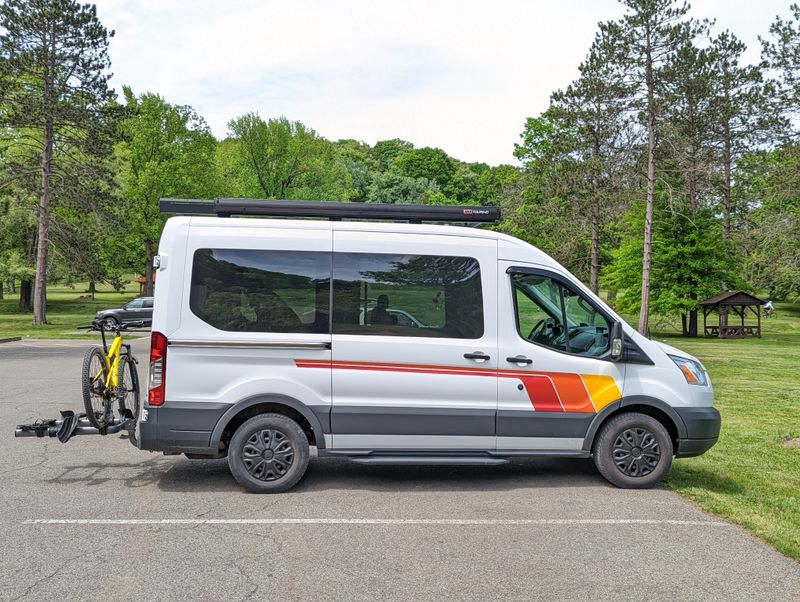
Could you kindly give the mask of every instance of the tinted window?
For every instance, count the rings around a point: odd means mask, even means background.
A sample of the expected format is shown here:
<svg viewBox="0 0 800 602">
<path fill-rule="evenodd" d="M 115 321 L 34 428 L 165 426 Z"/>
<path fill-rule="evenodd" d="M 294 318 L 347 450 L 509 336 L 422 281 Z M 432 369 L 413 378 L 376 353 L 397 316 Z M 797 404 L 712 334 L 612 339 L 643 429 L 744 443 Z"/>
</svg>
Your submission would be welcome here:
<svg viewBox="0 0 800 602">
<path fill-rule="evenodd" d="M 386 254 L 334 253 L 333 330 L 339 334 L 361 334 L 438 337 L 473 339 L 481 338 L 484 330 L 480 271 L 478 261 L 468 257 L 453 257 Z"/>
<path fill-rule="evenodd" d="M 131 301 L 125 305 L 126 310 L 127 309 L 135 309 L 142 308 L 144 303 L 143 299 L 139 298 L 138 298 Z"/>
<path fill-rule="evenodd" d="M 331 254 L 319 252 L 207 249 L 199 249 L 194 254 L 190 300 L 191 311 L 202 320 L 221 330 L 240 332 L 304 333 L 327 333 L 329 329 L 329 310 Z"/>
<path fill-rule="evenodd" d="M 521 336 L 531 342 L 561 351 L 596 357 L 605 354 L 609 348 L 609 322 L 589 302 L 586 298 L 552 279 L 541 275 L 512 275 L 512 282 L 514 290 L 518 329 Z"/>
<path fill-rule="evenodd" d="M 145 300 L 144 303 L 143 307 L 146 308 L 152 308 L 153 306 L 153 300 L 151 299 L 147 299 L 149 300 Z"/>
</svg>

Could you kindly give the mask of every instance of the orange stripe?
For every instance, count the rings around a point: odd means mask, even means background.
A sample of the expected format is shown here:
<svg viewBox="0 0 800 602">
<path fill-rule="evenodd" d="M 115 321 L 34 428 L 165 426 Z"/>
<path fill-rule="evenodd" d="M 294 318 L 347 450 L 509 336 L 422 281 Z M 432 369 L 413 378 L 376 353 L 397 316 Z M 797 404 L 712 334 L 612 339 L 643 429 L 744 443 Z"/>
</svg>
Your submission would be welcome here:
<svg viewBox="0 0 800 602">
<path fill-rule="evenodd" d="M 555 373 L 551 374 L 566 412 L 595 413 L 595 408 L 580 375 L 573 373 Z"/>
</svg>

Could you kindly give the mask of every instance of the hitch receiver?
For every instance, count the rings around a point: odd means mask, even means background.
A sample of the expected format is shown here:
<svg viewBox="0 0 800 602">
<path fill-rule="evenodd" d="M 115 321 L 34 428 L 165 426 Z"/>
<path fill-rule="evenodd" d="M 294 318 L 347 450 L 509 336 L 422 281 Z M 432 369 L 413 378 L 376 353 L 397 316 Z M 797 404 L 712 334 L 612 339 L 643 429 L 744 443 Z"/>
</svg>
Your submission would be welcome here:
<svg viewBox="0 0 800 602">
<path fill-rule="evenodd" d="M 124 430 L 128 432 L 131 443 L 136 447 L 137 443 L 135 435 L 136 421 L 128 409 L 122 419 L 114 417 L 108 425 L 102 429 L 95 428 L 88 420 L 85 413 L 76 413 L 70 410 L 60 411 L 61 419 L 40 419 L 33 423 L 16 425 L 14 437 L 46 437 L 57 438 L 61 443 L 65 443 L 76 435 L 105 435 L 118 433 Z"/>
</svg>

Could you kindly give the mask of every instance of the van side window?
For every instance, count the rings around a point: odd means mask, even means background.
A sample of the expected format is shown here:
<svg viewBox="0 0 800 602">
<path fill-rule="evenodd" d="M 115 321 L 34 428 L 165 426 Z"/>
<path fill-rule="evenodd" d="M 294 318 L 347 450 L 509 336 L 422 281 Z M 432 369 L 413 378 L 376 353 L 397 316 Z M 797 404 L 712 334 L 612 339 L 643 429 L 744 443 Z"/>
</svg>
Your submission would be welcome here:
<svg viewBox="0 0 800 602">
<path fill-rule="evenodd" d="M 353 253 L 334 253 L 333 320 L 333 334 L 353 334 L 477 339 L 484 335 L 481 277 L 477 259 L 467 257 Z"/>
<path fill-rule="evenodd" d="M 329 333 L 329 313 L 331 254 L 322 252 L 224 249 L 199 249 L 194 253 L 190 297 L 190 309 L 197 317 L 218 329 L 233 332 L 295 333 Z"/>
<path fill-rule="evenodd" d="M 511 276 L 514 294 L 517 325 L 520 336 L 530 342 L 557 350 L 584 356 L 599 357 L 609 350 L 609 322 L 584 297 L 547 276 L 527 274 L 515 274 Z"/>
</svg>

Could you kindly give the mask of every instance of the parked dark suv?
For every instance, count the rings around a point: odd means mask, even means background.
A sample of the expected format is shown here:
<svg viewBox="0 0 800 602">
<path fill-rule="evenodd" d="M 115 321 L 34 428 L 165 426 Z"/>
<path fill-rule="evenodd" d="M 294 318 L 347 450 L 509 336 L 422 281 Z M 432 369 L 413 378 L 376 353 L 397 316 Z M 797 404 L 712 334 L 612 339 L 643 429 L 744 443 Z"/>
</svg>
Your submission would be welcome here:
<svg viewBox="0 0 800 602">
<path fill-rule="evenodd" d="M 96 319 L 104 321 L 107 329 L 112 328 L 118 324 L 139 321 L 143 321 L 148 326 L 152 324 L 153 308 L 153 297 L 138 297 L 127 303 L 120 308 L 108 309 L 97 312 Z"/>
</svg>

